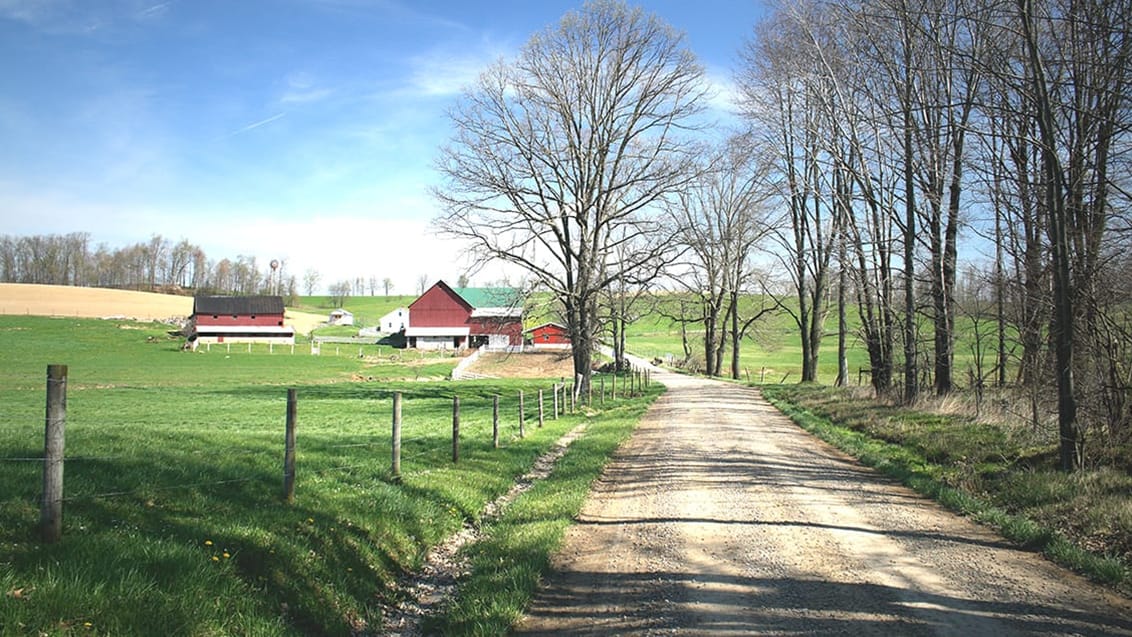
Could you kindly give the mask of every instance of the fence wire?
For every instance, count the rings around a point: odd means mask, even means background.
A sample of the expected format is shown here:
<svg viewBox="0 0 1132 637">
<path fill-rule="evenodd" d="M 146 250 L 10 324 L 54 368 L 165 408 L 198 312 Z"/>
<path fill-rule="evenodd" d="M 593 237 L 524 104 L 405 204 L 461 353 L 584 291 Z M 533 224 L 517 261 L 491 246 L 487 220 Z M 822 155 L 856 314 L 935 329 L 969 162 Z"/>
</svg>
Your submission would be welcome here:
<svg viewBox="0 0 1132 637">
<path fill-rule="evenodd" d="M 362 469 L 386 476 L 391 472 L 392 439 L 376 435 L 349 442 L 327 442 L 327 438 L 334 435 L 323 430 L 334 427 L 390 427 L 388 416 L 373 421 L 346 425 L 317 425 L 315 438 L 302 438 L 296 452 L 296 476 L 322 476 Z M 535 434 L 538 428 L 538 391 L 525 390 L 521 402 L 518 395 L 505 396 L 486 392 L 461 397 L 458 447 L 474 440 L 478 443 L 476 453 L 483 453 L 482 443 L 491 438 L 497 423 L 501 440 L 510 443 Z M 443 415 L 445 402 L 450 402 L 454 396 L 417 391 L 374 390 L 368 400 L 389 403 L 396 393 L 402 394 L 404 412 L 419 400 L 425 402 L 431 415 L 427 434 L 402 438 L 399 458 L 403 465 L 402 475 L 423 476 L 435 472 L 459 469 L 459 464 L 449 461 L 451 435 Z M 256 476 L 132 488 L 62 497 L 64 503 L 77 503 L 254 482 L 267 483 L 271 479 L 263 474 Z M 68 430 L 103 433 L 109 430 L 166 426 L 168 422 L 91 419 L 75 418 L 68 423 Z M 560 392 L 557 418 L 554 409 L 554 387 L 544 391 L 543 419 L 547 422 L 578 415 L 578 408 L 586 408 L 587 401 L 582 398 L 570 412 L 568 393 Z M 151 459 L 137 453 L 108 452 L 64 456 L 63 462 L 143 462 Z M 316 467 L 333 458 L 314 459 L 315 455 L 363 451 L 368 449 L 379 451 L 362 462 Z M 0 422 L 0 434 L 37 432 L 43 425 L 42 415 L 36 414 L 25 422 L 8 420 Z M 256 419 L 258 423 L 222 429 L 227 434 L 244 432 L 256 438 L 275 438 L 279 433 L 263 431 L 265 419 Z M 224 458 L 279 455 L 281 460 L 284 452 L 273 444 L 268 448 L 230 450 L 223 453 Z M 0 458 L 0 464 L 25 464 L 46 462 L 42 456 L 15 455 Z M 357 399 L 356 392 L 344 392 L 339 396 L 326 392 L 309 401 Z M 41 500 L 42 494 L 4 500 L 0 504 L 28 504 Z M 212 450 L 199 449 L 183 452 L 194 457 L 217 453 Z M 624 396 L 611 393 L 607 396 L 600 393 L 594 400 L 616 400 Z M 498 398 L 498 423 L 494 420 L 493 408 Z M 214 396 L 214 392 L 191 392 L 193 395 Z M 300 419 L 300 432 L 308 427 L 306 419 Z M 338 454 L 337 459 L 346 460 L 350 454 Z M 402 426 L 411 429 L 414 425 L 403 422 Z M 527 435 L 519 436 L 520 428 L 525 429 Z M 176 423 L 192 428 L 193 423 Z M 118 389 L 139 389 L 133 386 Z"/>
</svg>

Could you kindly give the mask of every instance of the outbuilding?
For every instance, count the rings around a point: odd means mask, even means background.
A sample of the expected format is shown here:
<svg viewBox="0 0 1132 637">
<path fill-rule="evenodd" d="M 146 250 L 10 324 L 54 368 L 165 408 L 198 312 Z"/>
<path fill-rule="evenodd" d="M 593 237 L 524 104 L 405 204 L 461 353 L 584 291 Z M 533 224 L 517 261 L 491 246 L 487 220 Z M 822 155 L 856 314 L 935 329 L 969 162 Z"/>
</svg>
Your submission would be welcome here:
<svg viewBox="0 0 1132 637">
<path fill-rule="evenodd" d="M 342 308 L 338 308 L 330 312 L 327 323 L 330 325 L 353 326 L 354 324 L 354 315 L 349 311 Z"/>
<path fill-rule="evenodd" d="M 567 328 L 557 323 L 550 322 L 525 330 L 529 337 L 527 342 L 533 347 L 537 349 L 569 349 L 571 346 L 571 342 Z"/>
<path fill-rule="evenodd" d="M 186 330 L 189 341 L 194 348 L 200 343 L 244 343 L 248 342 L 294 344 L 294 329 L 284 324 L 285 312 L 282 296 L 199 296 L 194 298 L 193 311 Z"/>
</svg>

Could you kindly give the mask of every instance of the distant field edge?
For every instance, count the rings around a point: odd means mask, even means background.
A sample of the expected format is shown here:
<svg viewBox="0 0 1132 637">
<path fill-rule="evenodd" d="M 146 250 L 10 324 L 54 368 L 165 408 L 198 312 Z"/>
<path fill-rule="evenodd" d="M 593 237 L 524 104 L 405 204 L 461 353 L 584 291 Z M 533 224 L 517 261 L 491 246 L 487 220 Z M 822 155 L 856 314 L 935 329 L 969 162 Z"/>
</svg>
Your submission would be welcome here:
<svg viewBox="0 0 1132 637">
<path fill-rule="evenodd" d="M 192 313 L 193 297 L 114 289 L 32 284 L 0 283 L 0 314 L 15 315 L 97 318 L 113 316 L 133 318 L 140 320 L 162 320 L 187 317 Z"/>
</svg>

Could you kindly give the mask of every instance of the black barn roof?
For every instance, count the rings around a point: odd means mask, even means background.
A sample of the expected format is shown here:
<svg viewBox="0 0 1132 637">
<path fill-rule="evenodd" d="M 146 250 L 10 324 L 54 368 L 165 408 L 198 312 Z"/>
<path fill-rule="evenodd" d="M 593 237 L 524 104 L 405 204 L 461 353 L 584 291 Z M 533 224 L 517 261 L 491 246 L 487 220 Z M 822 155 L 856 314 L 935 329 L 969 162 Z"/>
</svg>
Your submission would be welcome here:
<svg viewBox="0 0 1132 637">
<path fill-rule="evenodd" d="M 196 296 L 194 300 L 193 314 L 221 315 L 284 314 L 284 304 L 281 296 Z"/>
</svg>

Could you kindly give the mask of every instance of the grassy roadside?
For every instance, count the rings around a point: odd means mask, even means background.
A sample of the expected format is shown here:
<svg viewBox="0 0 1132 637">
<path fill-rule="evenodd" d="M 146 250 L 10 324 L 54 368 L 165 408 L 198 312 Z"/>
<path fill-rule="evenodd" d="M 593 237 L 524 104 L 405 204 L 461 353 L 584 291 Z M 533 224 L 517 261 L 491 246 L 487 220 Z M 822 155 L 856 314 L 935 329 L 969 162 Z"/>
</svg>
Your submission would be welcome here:
<svg viewBox="0 0 1132 637">
<path fill-rule="evenodd" d="M 933 414 L 881 404 L 836 388 L 817 386 L 764 386 L 764 396 L 802 427 L 869 465 L 952 509 L 998 530 L 1004 537 L 1128 595 L 1132 593 L 1132 509 L 1128 502 L 1132 487 L 1132 475 L 1112 469 L 1085 470 L 1076 474 L 1065 474 L 1056 469 L 1056 448 L 1028 432 L 977 422 L 964 417 Z"/>
<path fill-rule="evenodd" d="M 424 629 L 425 634 L 462 635 L 505 635 L 529 604 L 542 574 L 549 568 L 550 557 L 560 546 L 566 529 L 571 525 L 592 485 L 615 450 L 629 436 L 646 409 L 663 391 L 663 387 L 653 383 L 643 398 L 634 399 L 605 412 L 602 419 L 591 422 L 585 435 L 573 443 L 567 453 L 560 459 L 551 475 L 518 498 L 507 508 L 503 516 L 485 527 L 484 539 L 468 548 L 473 572 L 460 584 L 456 598 L 440 617 L 430 618 Z"/>
<path fill-rule="evenodd" d="M 352 634 L 363 626 L 380 626 L 381 605 L 398 601 L 390 583 L 402 572 L 416 568 L 429 548 L 469 521 L 476 522 L 485 504 L 507 490 L 557 438 L 585 418 L 581 414 L 551 419 L 538 429 L 534 395 L 550 381 L 398 382 L 417 373 L 407 362 L 275 353 L 262 349 L 187 353 L 159 324 L 27 317 L 0 317 L 0 501 L 0 635 L 249 635 Z M 69 365 L 63 540 L 52 545 L 36 537 L 44 415 L 44 365 L 57 362 Z M 294 504 L 281 501 L 283 429 L 287 387 L 298 388 L 297 484 Z M 403 391 L 402 482 L 391 481 L 389 429 L 392 391 Z M 460 462 L 451 464 L 452 397 L 461 397 Z M 501 395 L 501 449 L 491 446 L 491 397 Z M 601 431 L 607 413 L 620 423 L 622 410 L 642 401 L 616 401 L 590 420 Z M 518 390 L 526 391 L 526 438 L 517 437 Z M 423 366 L 453 364 L 423 359 Z"/>
</svg>

